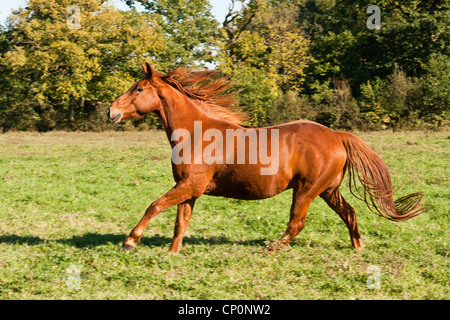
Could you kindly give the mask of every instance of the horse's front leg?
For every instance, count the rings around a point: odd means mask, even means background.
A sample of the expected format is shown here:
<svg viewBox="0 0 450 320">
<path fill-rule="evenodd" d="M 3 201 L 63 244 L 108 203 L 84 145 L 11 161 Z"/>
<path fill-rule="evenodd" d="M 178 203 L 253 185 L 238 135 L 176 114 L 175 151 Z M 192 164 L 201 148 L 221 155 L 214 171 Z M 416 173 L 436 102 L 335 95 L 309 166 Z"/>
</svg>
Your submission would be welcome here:
<svg viewBox="0 0 450 320">
<path fill-rule="evenodd" d="M 140 239 L 144 231 L 152 219 L 157 216 L 160 212 L 173 206 L 181 203 L 189 199 L 193 198 L 193 191 L 189 184 L 184 181 L 180 181 L 179 183 L 163 196 L 151 204 L 147 209 L 144 215 L 137 225 L 133 228 L 129 236 L 125 240 L 122 245 L 122 250 L 126 251 L 130 251 L 135 248 L 136 244 Z"/>
</svg>

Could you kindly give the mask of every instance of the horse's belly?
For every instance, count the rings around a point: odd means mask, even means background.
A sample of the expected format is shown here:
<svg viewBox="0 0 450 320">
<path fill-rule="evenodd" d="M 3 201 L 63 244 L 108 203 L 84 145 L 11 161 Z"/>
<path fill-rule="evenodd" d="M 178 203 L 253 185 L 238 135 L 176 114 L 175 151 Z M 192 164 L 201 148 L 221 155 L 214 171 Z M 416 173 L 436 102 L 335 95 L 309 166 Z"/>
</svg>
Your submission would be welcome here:
<svg viewBox="0 0 450 320">
<path fill-rule="evenodd" d="M 241 173 L 237 170 L 231 174 L 224 174 L 216 177 L 212 180 L 204 193 L 208 195 L 219 196 L 245 200 L 255 200 L 269 198 L 278 194 L 290 187 L 289 183 L 291 181 L 279 173 L 272 175 L 261 175 L 259 171 L 255 172 L 251 170 L 246 169 L 246 171 Z"/>
</svg>

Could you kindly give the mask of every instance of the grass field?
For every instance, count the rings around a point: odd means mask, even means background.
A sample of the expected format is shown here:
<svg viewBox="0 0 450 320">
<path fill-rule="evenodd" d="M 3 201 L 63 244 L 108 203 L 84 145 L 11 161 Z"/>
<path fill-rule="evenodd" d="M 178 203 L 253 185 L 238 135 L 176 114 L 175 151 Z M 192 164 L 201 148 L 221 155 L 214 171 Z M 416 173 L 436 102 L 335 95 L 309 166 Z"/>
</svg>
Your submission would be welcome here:
<svg viewBox="0 0 450 320">
<path fill-rule="evenodd" d="M 393 223 L 370 212 L 363 203 L 350 195 L 347 186 L 340 189 L 355 209 L 366 250 L 359 252 L 352 249 L 347 229 L 338 216 L 318 197 L 310 207 L 305 228 L 286 250 L 270 255 L 264 254 L 265 246 L 285 232 L 292 192 L 288 191 L 276 197 L 261 201 L 242 201 L 204 196 L 198 200 L 180 254 L 168 254 L 177 208 L 172 208 L 160 214 L 149 226 L 140 245 L 130 253 L 119 252 L 120 244 L 139 220 L 147 206 L 173 186 L 170 162 L 170 147 L 163 132 L 145 132 L 71 133 L 9 133 L 0 135 L 0 299 L 449 299 L 449 274 L 450 132 L 364 133 L 359 134 L 388 163 L 395 188 L 411 179 L 399 192 L 398 196 L 421 190 L 425 193 L 425 205 L 430 209 L 427 213 L 403 223 Z M 371 289 L 368 283 L 380 285 Z"/>
</svg>

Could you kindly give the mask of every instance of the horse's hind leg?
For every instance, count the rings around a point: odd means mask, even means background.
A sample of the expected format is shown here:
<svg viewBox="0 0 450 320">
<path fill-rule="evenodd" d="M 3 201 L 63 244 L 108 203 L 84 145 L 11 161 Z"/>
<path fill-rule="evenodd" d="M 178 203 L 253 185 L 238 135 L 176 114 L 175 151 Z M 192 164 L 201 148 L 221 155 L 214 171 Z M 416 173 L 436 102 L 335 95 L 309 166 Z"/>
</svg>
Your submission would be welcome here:
<svg viewBox="0 0 450 320">
<path fill-rule="evenodd" d="M 293 199 L 290 212 L 290 220 L 287 227 L 286 232 L 280 240 L 281 244 L 286 245 L 290 243 L 299 233 L 304 228 L 308 209 L 311 203 L 317 195 L 311 189 L 307 190 L 307 188 L 302 188 L 298 186 L 294 186 L 293 195 Z M 299 182 L 296 183 L 299 184 Z"/>
<path fill-rule="evenodd" d="M 319 196 L 337 213 L 347 226 L 349 231 L 353 247 L 357 250 L 363 250 L 364 248 L 361 238 L 359 229 L 357 223 L 356 216 L 354 208 L 350 206 L 340 193 L 337 186 L 336 188 L 328 189 Z"/>
<path fill-rule="evenodd" d="M 192 197 L 192 199 L 186 201 L 178 205 L 177 216 L 175 226 L 174 235 L 170 249 L 170 251 L 174 253 L 178 253 L 182 242 L 183 237 L 188 227 L 189 222 L 196 199 Z"/>
</svg>

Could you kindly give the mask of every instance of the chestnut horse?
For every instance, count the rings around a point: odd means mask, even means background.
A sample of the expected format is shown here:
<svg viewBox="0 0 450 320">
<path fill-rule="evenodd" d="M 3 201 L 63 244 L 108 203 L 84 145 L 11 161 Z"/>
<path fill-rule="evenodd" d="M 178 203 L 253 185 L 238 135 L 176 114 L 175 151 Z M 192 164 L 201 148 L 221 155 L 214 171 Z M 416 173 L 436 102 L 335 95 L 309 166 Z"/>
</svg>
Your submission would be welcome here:
<svg viewBox="0 0 450 320">
<path fill-rule="evenodd" d="M 288 189 L 294 189 L 287 230 L 280 240 L 281 245 L 287 245 L 304 228 L 308 207 L 318 195 L 337 213 L 347 226 L 353 247 L 357 250 L 363 250 L 363 246 L 354 210 L 341 195 L 339 189 L 345 173 L 349 172 L 349 183 L 352 194 L 363 200 L 372 212 L 394 221 L 407 220 L 425 211 L 421 204 L 423 195 L 419 193 L 410 194 L 394 201 L 391 180 L 387 167 L 380 157 L 370 149 L 368 145 L 359 138 L 347 132 L 336 132 L 320 124 L 309 121 L 297 121 L 267 128 L 254 129 L 242 127 L 246 114 L 234 107 L 233 94 L 223 94 L 229 83 L 228 78 L 220 77 L 218 71 L 179 68 L 166 74 L 157 72 L 149 63 L 143 64 L 144 78 L 138 81 L 125 93 L 116 99 L 108 109 L 108 117 L 113 123 L 132 118 L 139 118 L 152 112 L 157 114 L 161 119 L 173 150 L 188 146 L 183 153 L 194 161 L 172 162 L 172 170 L 176 185 L 164 195 L 149 206 L 144 215 L 122 244 L 123 250 L 133 250 L 151 220 L 164 210 L 174 205 L 178 206 L 174 235 L 170 250 L 175 253 L 179 252 L 183 236 L 187 229 L 195 202 L 202 194 L 249 200 L 262 199 L 272 197 Z M 269 174 L 262 174 L 261 169 L 269 167 L 259 159 L 250 163 L 234 163 L 235 161 L 206 161 L 205 157 L 194 160 L 195 149 L 203 151 L 215 144 L 215 154 L 222 152 L 232 143 L 233 158 L 242 146 L 235 142 L 237 135 L 230 138 L 225 134 L 230 130 L 240 130 L 244 135 L 252 130 L 262 139 L 262 129 L 272 132 L 266 137 L 265 146 L 271 150 L 271 158 L 277 160 L 277 167 Z M 209 129 L 214 129 L 228 138 L 200 140 L 192 138 L 199 127 L 201 136 Z M 251 149 L 260 150 L 261 139 L 253 145 L 245 143 L 245 160 L 249 161 Z M 357 180 L 362 184 L 365 192 L 359 192 L 355 187 Z M 188 134 L 181 139 L 176 135 L 179 129 Z M 270 148 L 275 145 L 273 133 L 277 133 L 277 148 Z M 221 160 L 229 156 L 219 154 Z M 201 124 L 196 130 L 195 123 Z"/>
</svg>

